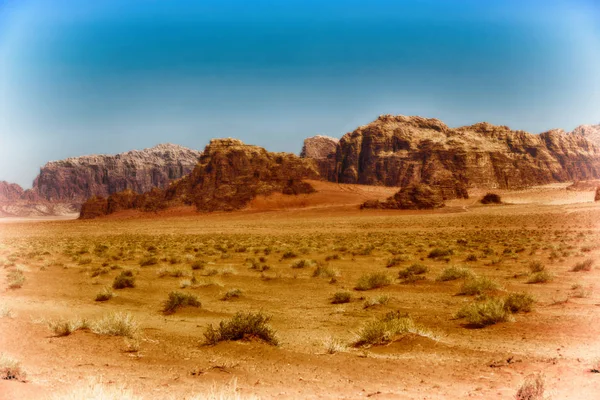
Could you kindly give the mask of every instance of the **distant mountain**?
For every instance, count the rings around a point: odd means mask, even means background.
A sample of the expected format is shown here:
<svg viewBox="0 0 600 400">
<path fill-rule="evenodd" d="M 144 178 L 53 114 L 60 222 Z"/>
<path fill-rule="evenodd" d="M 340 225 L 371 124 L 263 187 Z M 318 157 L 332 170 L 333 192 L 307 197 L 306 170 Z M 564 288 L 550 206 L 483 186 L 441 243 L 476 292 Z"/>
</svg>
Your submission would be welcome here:
<svg viewBox="0 0 600 400">
<path fill-rule="evenodd" d="M 486 123 L 452 129 L 437 119 L 384 115 L 373 122 L 343 136 L 329 155 L 314 158 L 322 171 L 328 171 L 326 178 L 333 182 L 404 187 L 412 183 L 423 183 L 441 188 L 446 199 L 465 196 L 468 187 L 513 189 L 556 182 L 600 178 L 600 148 L 593 143 L 591 136 L 595 129 L 587 129 L 584 134 L 567 134 L 559 130 L 551 131 L 536 135 L 521 131 L 514 131 L 505 126 L 496 126 Z"/>
<path fill-rule="evenodd" d="M 105 196 L 128 189 L 140 194 L 155 187 L 164 188 L 173 180 L 180 178 L 191 172 L 197 163 L 202 152 L 172 144 L 161 144 L 154 147 L 142 150 L 134 150 L 114 155 L 90 155 L 49 162 L 41 170 L 33 185 L 33 190 L 43 199 L 51 201 L 66 201 L 80 204 L 90 197 L 96 195 Z"/>
<path fill-rule="evenodd" d="M 574 129 L 571 133 L 576 135 L 580 135 L 584 137 L 596 145 L 600 147 L 600 124 L 598 125 L 582 125 Z"/>
</svg>

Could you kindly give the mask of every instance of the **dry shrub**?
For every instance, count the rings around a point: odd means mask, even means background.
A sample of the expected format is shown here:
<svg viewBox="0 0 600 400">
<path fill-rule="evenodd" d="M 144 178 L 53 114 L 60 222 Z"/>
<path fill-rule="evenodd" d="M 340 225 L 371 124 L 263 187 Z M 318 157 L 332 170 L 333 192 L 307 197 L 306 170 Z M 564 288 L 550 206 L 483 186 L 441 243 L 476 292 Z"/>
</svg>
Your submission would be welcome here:
<svg viewBox="0 0 600 400">
<path fill-rule="evenodd" d="M 472 278 L 476 276 L 473 271 L 468 268 L 457 266 L 450 266 L 452 267 L 445 268 L 440 275 L 435 279 L 438 281 L 450 281 L 454 280 L 468 278 Z"/>
<path fill-rule="evenodd" d="M 275 334 L 276 333 L 268 323 L 272 317 L 267 316 L 260 312 L 256 313 L 249 312 L 247 313 L 238 312 L 229 321 L 221 321 L 218 327 L 214 328 L 212 324 L 208 326 L 204 333 L 206 344 L 212 345 L 222 341 L 233 341 L 257 338 L 271 345 L 278 345 L 278 340 Z"/>
<path fill-rule="evenodd" d="M 355 290 L 364 291 L 387 286 L 391 284 L 391 280 L 387 274 L 383 273 L 373 273 L 361 276 L 355 286 Z"/>
<path fill-rule="evenodd" d="M 17 380 L 22 382 L 26 381 L 26 375 L 25 371 L 21 367 L 19 361 L 3 353 L 0 353 L 0 379 L 5 380 Z"/>
<path fill-rule="evenodd" d="M 544 377 L 539 374 L 537 375 L 527 377 L 518 390 L 515 397 L 516 400 L 544 400 L 545 384 Z"/>
<path fill-rule="evenodd" d="M 388 343 L 392 341 L 394 337 L 401 334 L 410 333 L 431 337 L 431 333 L 421 326 L 416 324 L 409 315 L 399 313 L 397 310 L 386 314 L 382 317 L 376 320 L 370 321 L 363 326 L 358 333 L 358 337 L 353 344 L 356 347 L 376 345 Z"/>
<path fill-rule="evenodd" d="M 576 264 L 572 269 L 571 271 L 575 272 L 584 271 L 591 271 L 593 266 L 594 260 L 590 259 L 586 259 L 586 260 Z"/>
<path fill-rule="evenodd" d="M 185 307 L 200 307 L 201 303 L 195 295 L 173 291 L 169 293 L 168 298 L 164 303 L 162 310 L 164 314 L 171 314 L 175 313 L 179 309 Z"/>
</svg>

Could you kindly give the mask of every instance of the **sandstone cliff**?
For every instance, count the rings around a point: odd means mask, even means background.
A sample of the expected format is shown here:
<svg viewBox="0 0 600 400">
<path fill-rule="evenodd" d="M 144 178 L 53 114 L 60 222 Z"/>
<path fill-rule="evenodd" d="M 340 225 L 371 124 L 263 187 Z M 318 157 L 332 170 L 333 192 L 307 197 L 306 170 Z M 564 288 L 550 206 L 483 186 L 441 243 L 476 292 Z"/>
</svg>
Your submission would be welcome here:
<svg viewBox="0 0 600 400">
<path fill-rule="evenodd" d="M 584 137 L 597 146 L 600 147 L 600 125 L 582 125 L 572 130 L 571 134 L 583 136 Z"/>
<path fill-rule="evenodd" d="M 336 164 L 335 159 L 337 144 L 339 143 L 339 139 L 333 138 L 327 136 L 317 135 L 304 140 L 304 144 L 299 157 L 306 158 L 315 160 L 320 175 L 325 178 L 334 173 Z"/>
<path fill-rule="evenodd" d="M 213 139 L 205 149 L 192 173 L 174 182 L 165 190 L 155 189 L 140 195 L 117 193 L 107 197 L 93 197 L 82 206 L 81 218 L 86 219 L 113 212 L 119 209 L 133 208 L 148 211 L 156 211 L 170 205 L 185 204 L 194 204 L 199 211 L 231 211 L 245 207 L 254 197 L 279 192 L 286 194 L 310 193 L 315 190 L 302 179 L 319 179 L 319 174 L 313 161 L 287 153 L 271 153 L 258 146 L 247 145 L 236 139 Z"/>
<path fill-rule="evenodd" d="M 183 177 L 192 171 L 196 164 L 201 153 L 181 146 L 170 144 L 161 144 L 154 147 L 140 151 L 136 150 L 114 155 L 97 155 L 85 156 L 50 162 L 40 169 L 40 173 L 34 182 L 33 189 L 41 198 L 51 201 L 59 201 L 76 203 L 80 204 L 92 196 L 101 196 L 105 197 L 111 194 L 129 189 L 139 193 L 148 191 L 155 187 L 165 188 L 173 180 Z"/>
<path fill-rule="evenodd" d="M 0 181 L 0 202 L 8 202 L 20 200 L 23 195 L 24 191 L 20 185 L 4 181 Z"/>
<path fill-rule="evenodd" d="M 440 208 L 445 206 L 442 190 L 438 187 L 431 187 L 427 185 L 418 183 L 412 183 L 404 187 L 393 196 L 389 197 L 386 201 L 379 201 L 375 200 L 367 201 L 361 205 L 361 209 L 365 208 L 388 209 L 407 209 L 411 210 L 430 209 Z"/>
<path fill-rule="evenodd" d="M 505 126 L 496 126 L 486 123 L 451 129 L 439 120 L 414 117 L 383 115 L 373 122 L 343 136 L 336 147 L 335 168 L 327 175 L 327 179 L 335 182 L 404 187 L 412 183 L 420 182 L 441 188 L 444 198 L 465 197 L 467 187 L 512 189 L 555 182 L 600 178 L 600 149 L 581 135 L 572 135 L 559 131 L 552 131 L 536 135 L 521 131 L 513 131 Z"/>
</svg>

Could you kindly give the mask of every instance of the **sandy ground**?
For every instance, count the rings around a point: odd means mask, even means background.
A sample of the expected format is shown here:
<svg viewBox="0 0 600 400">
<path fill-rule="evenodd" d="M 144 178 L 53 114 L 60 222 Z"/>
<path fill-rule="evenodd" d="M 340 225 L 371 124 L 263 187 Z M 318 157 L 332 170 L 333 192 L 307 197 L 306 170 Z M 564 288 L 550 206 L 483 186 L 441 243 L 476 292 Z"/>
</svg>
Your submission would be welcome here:
<svg viewBox="0 0 600 400">
<path fill-rule="evenodd" d="M 275 197 L 256 200 L 248 210 L 232 213 L 196 214 L 192 209 L 180 209 L 157 215 L 127 213 L 91 221 L 14 221 L 0 226 L 0 308 L 11 312 L 0 319 L 0 351 L 17 359 L 28 374 L 27 382 L 0 380 L 0 399 L 31 399 L 60 398 L 85 386 L 91 377 L 103 382 L 106 391 L 122 386 L 145 399 L 175 399 L 219 393 L 265 398 L 486 399 L 512 399 L 523 380 L 531 374 L 543 373 L 548 393 L 554 399 L 600 399 L 600 375 L 589 371 L 600 356 L 600 275 L 597 264 L 591 271 L 571 272 L 574 264 L 599 257 L 600 205 L 593 204 L 593 192 L 568 192 L 562 185 L 500 194 L 512 205 L 482 206 L 472 199 L 451 201 L 446 208 L 432 212 L 360 210 L 355 205 L 369 198 L 386 198 L 393 189 L 324 185 L 317 194 L 301 199 Z M 476 300 L 471 296 L 457 296 L 462 281 L 438 282 L 435 278 L 450 265 L 461 265 L 496 281 L 502 287 L 492 295 L 502 296 L 511 292 L 528 292 L 537 299 L 533 312 L 514 315 L 514 320 L 475 330 L 453 315 L 463 306 Z M 281 345 L 273 346 L 254 340 L 205 345 L 203 333 L 207 326 L 227 319 L 239 311 L 261 311 L 269 315 Z M 97 320 L 110 312 L 129 312 L 141 325 L 139 351 L 129 352 L 124 338 L 100 335 L 84 329 L 59 338 L 48 328 L 48 321 L 84 319 Z M 403 334 L 382 345 L 355 347 L 354 342 L 363 325 L 391 311 L 406 313 L 429 331 L 429 335 Z M 134 271 L 136 287 L 114 291 L 117 296 L 106 302 L 94 302 L 95 294 L 110 284 L 122 268 Z M 203 304 L 198 308 L 184 308 L 169 316 L 160 311 L 170 290 L 195 294 Z M 353 290 L 360 276 L 381 271 L 393 279 L 389 286 L 366 291 Z M 407 284 L 398 278 L 398 271 L 416 262 L 427 265 L 426 279 Z M 315 267 L 291 268 L 300 259 L 314 260 L 336 271 L 336 279 L 313 277 Z M 544 284 L 527 284 L 530 263 L 539 261 L 554 277 Z M 16 269 L 22 270 L 26 280 L 20 288 L 8 289 L 8 274 Z M 340 291 L 350 291 L 353 300 L 346 304 L 330 304 L 331 295 Z M 451 249 L 452 255 L 436 259 L 427 257 L 434 248 Z M 225 292 L 239 287 L 243 296 L 231 301 L 220 300 Z M 261 257 L 270 268 L 260 273 L 250 266 Z M 387 295 L 387 304 L 365 307 L 366 301 Z M 141 266 L 139 261 L 154 255 L 159 261 L 155 265 Z M 199 284 L 181 288 L 183 282 L 194 274 Z M 165 271 L 181 270 L 183 277 L 158 276 Z M 198 260 L 205 261 L 204 269 L 192 270 L 191 265 Z M 396 256 L 399 264 L 387 269 L 386 264 Z M 332 341 L 339 345 L 333 355 L 328 353 Z M 286 252 L 293 252 L 297 257 L 283 258 Z"/>
</svg>

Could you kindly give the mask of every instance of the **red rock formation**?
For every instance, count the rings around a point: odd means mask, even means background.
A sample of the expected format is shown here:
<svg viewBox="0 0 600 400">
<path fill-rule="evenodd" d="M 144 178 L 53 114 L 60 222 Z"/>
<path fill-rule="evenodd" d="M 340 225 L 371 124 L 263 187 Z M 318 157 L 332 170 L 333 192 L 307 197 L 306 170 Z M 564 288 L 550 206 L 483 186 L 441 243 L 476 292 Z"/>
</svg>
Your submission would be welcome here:
<svg viewBox="0 0 600 400">
<path fill-rule="evenodd" d="M 568 135 L 556 130 L 536 135 L 486 123 L 452 129 L 436 119 L 384 115 L 373 122 L 345 135 L 337 145 L 335 170 L 327 176 L 328 180 L 349 183 L 405 187 L 411 183 L 421 182 L 441 188 L 445 199 L 464 196 L 468 187 L 512 189 L 548 183 L 590 179 L 600 177 L 600 149 L 580 135 Z"/>
<path fill-rule="evenodd" d="M 367 201 L 361 205 L 361 209 L 365 208 L 388 209 L 411 209 L 411 210 L 440 208 L 445 206 L 443 194 L 441 189 L 418 183 L 412 183 L 404 187 L 393 196 L 382 202 L 377 200 L 373 201 Z"/>
<path fill-rule="evenodd" d="M 321 176 L 326 178 L 327 177 L 334 173 L 336 164 L 335 160 L 336 150 L 339 139 L 333 138 L 327 136 L 317 135 L 304 140 L 304 144 L 301 152 L 300 157 L 313 159 L 317 164 L 318 169 Z"/>
<path fill-rule="evenodd" d="M 0 202 L 10 202 L 20 200 L 24 193 L 22 187 L 17 184 L 11 183 L 4 181 L 0 181 Z"/>
<path fill-rule="evenodd" d="M 260 147 L 247 145 L 236 139 L 213 139 L 206 148 L 192 173 L 173 183 L 165 190 L 156 189 L 137 196 L 132 201 L 132 194 L 119 193 L 111 195 L 107 200 L 106 213 L 112 212 L 114 208 L 110 204 L 117 204 L 116 209 L 135 208 L 147 211 L 156 211 L 170 205 L 185 204 L 194 204 L 199 211 L 230 211 L 244 208 L 256 195 L 267 195 L 277 191 L 286 194 L 310 193 L 314 189 L 302 179 L 320 179 L 314 161 L 306 159 L 287 153 L 271 153 Z M 99 198 L 94 198 L 84 204 L 80 218 L 92 218 L 98 215 L 98 210 L 102 211 L 104 206 Z"/>
<path fill-rule="evenodd" d="M 55 201 L 66 201 L 80 204 L 92 196 L 106 196 L 129 189 L 137 193 L 147 192 L 154 187 L 165 188 L 173 180 L 183 177 L 193 170 L 201 153 L 181 146 L 170 144 L 162 144 L 142 151 L 135 150 L 115 155 L 97 155 L 85 156 L 50 162 L 41 168 L 39 176 L 34 181 L 33 190 L 46 200 Z"/>
</svg>

